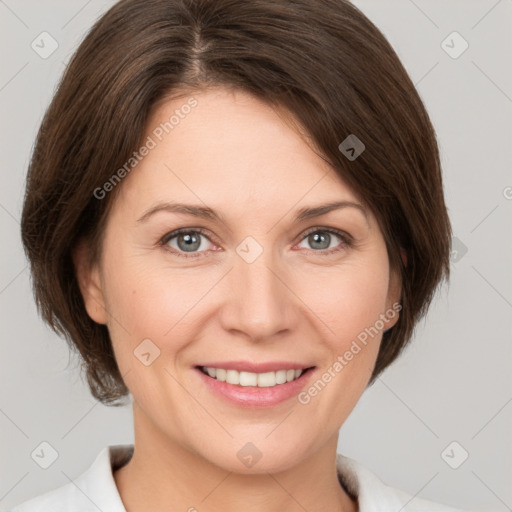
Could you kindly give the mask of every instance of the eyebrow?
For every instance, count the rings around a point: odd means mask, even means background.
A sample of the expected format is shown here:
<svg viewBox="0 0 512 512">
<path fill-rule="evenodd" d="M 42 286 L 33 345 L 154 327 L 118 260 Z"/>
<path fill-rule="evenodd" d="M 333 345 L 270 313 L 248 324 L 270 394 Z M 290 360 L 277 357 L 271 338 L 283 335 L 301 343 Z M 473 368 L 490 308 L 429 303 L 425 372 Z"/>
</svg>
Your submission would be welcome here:
<svg viewBox="0 0 512 512">
<path fill-rule="evenodd" d="M 351 201 L 339 201 L 330 203 L 313 207 L 306 207 L 298 210 L 296 217 L 295 216 L 296 221 L 302 221 L 320 216 L 334 210 L 346 208 L 354 208 L 360 211 L 364 216 L 367 221 L 368 219 L 368 213 L 366 209 L 362 204 Z"/>
<path fill-rule="evenodd" d="M 138 222 L 145 222 L 155 213 L 163 211 L 173 213 L 179 213 L 189 215 L 208 220 L 217 221 L 225 223 L 224 217 L 211 208 L 204 206 L 180 203 L 166 202 L 159 203 L 145 211 L 142 216 L 138 219 Z M 351 201 L 338 201 L 312 207 L 305 207 L 300 209 L 296 212 L 295 221 L 300 222 L 327 214 L 331 211 L 346 208 L 354 208 L 360 211 L 368 222 L 368 213 L 366 209 L 362 204 Z"/>
</svg>

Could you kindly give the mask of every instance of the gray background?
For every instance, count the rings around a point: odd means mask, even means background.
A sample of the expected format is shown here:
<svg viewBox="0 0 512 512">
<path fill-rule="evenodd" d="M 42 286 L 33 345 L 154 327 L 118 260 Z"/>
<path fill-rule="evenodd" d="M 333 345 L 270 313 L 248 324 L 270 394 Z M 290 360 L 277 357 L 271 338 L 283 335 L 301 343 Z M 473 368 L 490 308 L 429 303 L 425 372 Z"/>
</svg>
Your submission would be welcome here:
<svg viewBox="0 0 512 512">
<path fill-rule="evenodd" d="M 447 200 L 459 251 L 453 255 L 451 285 L 442 289 L 426 320 L 419 326 L 414 340 L 400 360 L 365 393 L 341 431 L 339 451 L 360 461 L 387 483 L 421 497 L 455 506 L 496 511 L 512 510 L 512 402 L 511 356 L 512 250 L 510 223 L 512 208 L 511 142 L 512 108 L 512 73 L 510 69 L 512 0 L 393 0 L 358 0 L 354 2 L 384 32 L 402 60 L 426 104 L 439 136 L 444 170 Z M 0 446 L 0 507 L 5 508 L 70 481 L 85 470 L 105 445 L 133 442 L 131 407 L 108 408 L 94 401 L 79 374 L 76 359 L 70 355 L 65 342 L 50 331 L 37 316 L 31 293 L 27 263 L 20 244 L 19 225 L 25 174 L 36 131 L 67 60 L 95 19 L 114 3 L 104 0 L 43 2 L 0 0 L 0 35 L 3 49 L 0 81 L 1 151 L 0 223 L 2 232 L 0 278 L 1 349 L 0 424 L 2 439 Z M 41 469 L 30 456 L 43 440 L 53 445 L 59 457 L 48 469 Z M 455 60 L 446 53 L 440 43 L 455 30 L 469 43 L 469 48 Z M 44 30 L 51 34 L 60 47 L 44 60 L 31 47 L 31 43 Z M 454 440 L 459 444 L 446 457 L 441 454 Z M 454 52 L 461 48 L 461 41 L 447 39 Z M 449 467 L 461 462 L 465 449 L 470 457 L 456 469 Z"/>
</svg>

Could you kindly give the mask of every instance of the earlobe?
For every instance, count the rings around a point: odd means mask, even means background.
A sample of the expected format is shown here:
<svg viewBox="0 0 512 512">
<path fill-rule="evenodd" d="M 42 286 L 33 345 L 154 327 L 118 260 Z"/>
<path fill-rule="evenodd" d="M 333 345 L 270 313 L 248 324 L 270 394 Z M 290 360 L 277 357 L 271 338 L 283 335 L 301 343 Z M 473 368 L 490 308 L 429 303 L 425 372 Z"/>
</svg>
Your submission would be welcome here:
<svg viewBox="0 0 512 512">
<path fill-rule="evenodd" d="M 91 319 L 97 323 L 102 324 L 107 324 L 107 316 L 99 269 L 97 265 L 91 266 L 88 256 L 88 247 L 85 241 L 81 241 L 75 248 L 72 254 L 75 271 L 78 283 L 84 302 L 87 312 Z"/>
</svg>

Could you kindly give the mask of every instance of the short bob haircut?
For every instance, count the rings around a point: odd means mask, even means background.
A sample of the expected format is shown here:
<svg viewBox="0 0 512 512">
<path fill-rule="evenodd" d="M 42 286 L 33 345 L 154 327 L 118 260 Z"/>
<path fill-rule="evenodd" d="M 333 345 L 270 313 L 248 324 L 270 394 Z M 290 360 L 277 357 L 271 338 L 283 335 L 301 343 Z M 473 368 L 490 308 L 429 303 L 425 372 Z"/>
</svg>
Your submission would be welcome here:
<svg viewBox="0 0 512 512">
<path fill-rule="evenodd" d="M 383 334 L 380 350 L 369 384 L 396 359 L 411 337 L 418 320 L 424 316 L 441 281 L 449 278 L 451 228 L 444 199 L 439 152 L 434 128 L 412 81 L 385 36 L 348 0 L 120 0 L 97 21 L 73 55 L 40 126 L 29 167 L 21 224 L 23 245 L 31 266 L 34 293 L 39 312 L 54 331 L 64 336 L 72 350 L 78 350 L 92 395 L 106 405 L 117 405 L 129 392 L 117 367 L 107 326 L 95 323 L 87 314 L 75 273 L 72 252 L 80 241 L 89 241 L 91 264 L 99 261 L 105 221 L 122 183 L 99 199 L 97 192 L 126 162 L 141 145 L 149 114 L 164 100 L 217 86 L 241 90 L 289 114 L 318 153 L 355 192 L 376 216 L 386 242 L 391 269 L 397 271 L 402 283 L 400 317 L 395 326 Z M 356 159 L 348 159 L 338 145 L 353 133 L 366 147 Z M 406 264 L 400 257 L 405 250 Z"/>
</svg>

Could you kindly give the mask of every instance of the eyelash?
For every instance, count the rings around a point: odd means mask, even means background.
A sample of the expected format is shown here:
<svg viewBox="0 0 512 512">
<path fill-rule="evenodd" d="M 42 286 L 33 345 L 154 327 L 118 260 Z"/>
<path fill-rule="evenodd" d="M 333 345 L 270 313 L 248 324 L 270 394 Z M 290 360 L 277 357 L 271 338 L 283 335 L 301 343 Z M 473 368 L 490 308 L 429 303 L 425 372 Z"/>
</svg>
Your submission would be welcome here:
<svg viewBox="0 0 512 512">
<path fill-rule="evenodd" d="M 300 240 L 299 243 L 303 241 L 308 236 L 313 233 L 319 232 L 333 234 L 339 237 L 342 241 L 340 245 L 332 249 L 317 250 L 311 249 L 310 250 L 322 256 L 329 256 L 344 249 L 354 247 L 354 241 L 352 237 L 343 231 L 332 228 L 327 228 L 315 227 L 306 231 Z M 198 233 L 206 237 L 211 242 L 207 231 L 201 228 L 181 228 L 166 234 L 159 240 L 158 245 L 162 247 L 166 250 L 180 257 L 191 258 L 203 257 L 207 251 L 203 251 L 194 253 L 192 252 L 188 254 L 182 251 L 177 251 L 168 247 L 167 245 L 170 240 L 182 233 Z"/>
</svg>

